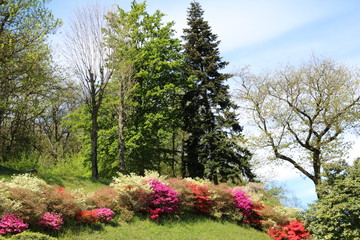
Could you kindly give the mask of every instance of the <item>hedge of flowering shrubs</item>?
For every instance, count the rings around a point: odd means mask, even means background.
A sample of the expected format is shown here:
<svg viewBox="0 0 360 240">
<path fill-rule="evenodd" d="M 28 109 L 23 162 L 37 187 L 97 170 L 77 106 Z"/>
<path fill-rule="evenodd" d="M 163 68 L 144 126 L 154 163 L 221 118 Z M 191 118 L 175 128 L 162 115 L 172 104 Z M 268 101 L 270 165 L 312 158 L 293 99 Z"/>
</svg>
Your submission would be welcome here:
<svg viewBox="0 0 360 240">
<path fill-rule="evenodd" d="M 143 177 L 131 174 L 125 175 L 119 174 L 109 187 L 99 189 L 92 193 L 85 194 L 78 190 L 74 191 L 49 185 L 40 179 L 26 174 L 13 177 L 12 181 L 8 182 L 0 181 L 0 235 L 10 235 L 20 233 L 28 229 L 36 229 L 42 231 L 59 231 L 68 222 L 72 223 L 76 221 L 81 224 L 89 224 L 106 223 L 110 221 L 117 215 L 118 219 L 126 221 L 130 220 L 134 213 L 145 213 L 154 221 L 158 221 L 165 215 L 180 214 L 191 212 L 217 218 L 223 218 L 249 224 L 256 228 L 266 230 L 271 237 L 276 240 L 295 240 L 308 239 L 309 235 L 303 224 L 295 219 L 295 213 L 293 209 L 266 204 L 266 192 L 261 184 L 251 183 L 241 188 L 231 188 L 225 184 L 215 185 L 209 182 L 190 179 L 165 179 L 153 174 L 148 174 Z"/>
</svg>

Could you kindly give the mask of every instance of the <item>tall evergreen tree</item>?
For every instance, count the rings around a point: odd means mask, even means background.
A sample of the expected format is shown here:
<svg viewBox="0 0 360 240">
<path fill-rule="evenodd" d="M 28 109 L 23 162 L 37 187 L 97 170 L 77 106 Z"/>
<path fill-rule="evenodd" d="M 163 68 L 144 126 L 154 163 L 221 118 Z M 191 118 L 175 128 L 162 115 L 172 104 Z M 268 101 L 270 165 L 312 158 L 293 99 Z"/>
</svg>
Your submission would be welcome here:
<svg viewBox="0 0 360 240">
<path fill-rule="evenodd" d="M 188 78 L 189 84 L 183 99 L 183 104 L 184 130 L 189 133 L 189 137 L 185 142 L 185 148 L 186 154 L 184 158 L 183 169 L 183 174 L 192 177 L 207 177 L 215 183 L 231 179 L 245 177 L 250 179 L 254 178 L 254 174 L 250 171 L 249 162 L 251 155 L 248 150 L 238 145 L 241 138 L 242 127 L 238 124 L 235 113 L 236 105 L 231 101 L 227 86 L 224 82 L 232 76 L 220 72 L 228 63 L 222 60 L 219 53 L 217 35 L 213 34 L 208 23 L 203 17 L 204 12 L 198 2 L 192 2 L 188 12 L 188 28 L 184 29 L 184 51 L 186 66 L 186 74 Z"/>
</svg>

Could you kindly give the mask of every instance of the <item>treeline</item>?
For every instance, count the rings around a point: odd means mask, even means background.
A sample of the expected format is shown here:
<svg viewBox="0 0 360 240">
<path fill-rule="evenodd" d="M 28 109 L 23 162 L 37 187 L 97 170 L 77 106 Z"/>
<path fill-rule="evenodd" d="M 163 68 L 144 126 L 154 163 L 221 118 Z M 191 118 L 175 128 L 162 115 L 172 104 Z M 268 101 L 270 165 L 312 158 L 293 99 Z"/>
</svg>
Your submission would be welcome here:
<svg viewBox="0 0 360 240">
<path fill-rule="evenodd" d="M 160 173 L 175 176 L 208 178 L 215 183 L 229 181 L 241 181 L 254 178 L 249 162 L 251 154 L 243 145 L 242 127 L 238 124 L 236 112 L 237 107 L 231 99 L 226 82 L 231 76 L 222 71 L 228 63 L 221 58 L 218 46 L 220 42 L 203 16 L 204 12 L 198 2 L 192 2 L 188 10 L 187 25 L 181 40 L 174 37 L 173 23 L 164 23 L 162 12 L 147 13 L 146 3 L 132 2 L 130 11 L 126 11 L 118 6 L 115 10 L 106 10 L 101 5 L 87 6 L 77 11 L 68 31 L 64 33 L 62 54 L 66 64 L 54 63 L 47 39 L 61 24 L 46 7 L 47 0 L 16 0 L 12 1 L 1 1 L 0 40 L 0 164 L 24 170 L 31 168 L 89 175 L 91 169 L 92 177 L 112 177 L 116 172 L 144 174 L 145 170 L 154 170 Z"/>
</svg>

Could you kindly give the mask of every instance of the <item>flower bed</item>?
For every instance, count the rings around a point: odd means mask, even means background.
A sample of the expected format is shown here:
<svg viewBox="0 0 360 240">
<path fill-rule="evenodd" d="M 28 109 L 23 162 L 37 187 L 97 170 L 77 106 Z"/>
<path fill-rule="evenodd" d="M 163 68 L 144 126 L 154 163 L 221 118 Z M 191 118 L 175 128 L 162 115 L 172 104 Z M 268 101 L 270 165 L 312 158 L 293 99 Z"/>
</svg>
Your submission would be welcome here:
<svg viewBox="0 0 360 240">
<path fill-rule="evenodd" d="M 250 225 L 268 232 L 271 237 L 276 240 L 283 240 L 287 239 L 294 240 L 307 239 L 310 234 L 306 231 L 305 226 L 294 218 L 294 212 L 282 206 L 279 208 L 263 205 L 264 195 L 260 187 L 254 184 L 241 188 L 230 188 L 225 184 L 215 185 L 209 182 L 175 178 L 167 180 L 150 176 L 123 175 L 119 174 L 108 188 L 99 189 L 87 195 L 60 187 L 48 185 L 43 180 L 27 175 L 15 176 L 11 182 L 0 181 L 0 235 L 10 235 L 20 233 L 27 229 L 35 228 L 45 231 L 60 231 L 65 223 L 76 221 L 83 224 L 105 224 L 113 219 L 118 213 L 118 218 L 129 220 L 134 213 L 139 212 L 146 213 L 154 221 L 159 221 L 163 215 L 182 214 L 189 211 L 214 217 L 234 220 L 240 223 Z"/>
</svg>

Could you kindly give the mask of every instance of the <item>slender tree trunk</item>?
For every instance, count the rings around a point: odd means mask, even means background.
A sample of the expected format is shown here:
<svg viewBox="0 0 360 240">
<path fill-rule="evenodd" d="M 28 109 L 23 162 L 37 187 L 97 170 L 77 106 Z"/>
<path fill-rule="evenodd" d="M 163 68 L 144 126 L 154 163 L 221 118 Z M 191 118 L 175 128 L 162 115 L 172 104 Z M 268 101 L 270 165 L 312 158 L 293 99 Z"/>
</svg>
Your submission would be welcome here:
<svg viewBox="0 0 360 240">
<path fill-rule="evenodd" d="M 120 171 L 122 174 L 126 174 L 125 163 L 125 151 L 124 132 L 124 97 L 122 93 L 120 96 L 120 100 L 118 106 L 118 149 L 119 159 Z M 119 80 L 119 86 L 120 90 L 122 88 L 120 85 L 121 85 L 120 81 Z"/>
<path fill-rule="evenodd" d="M 182 178 L 185 178 L 187 174 L 186 171 L 187 173 L 186 169 L 187 171 L 187 166 L 185 165 L 187 165 L 185 161 L 186 161 L 185 156 L 185 141 L 183 138 L 182 142 L 181 157 L 181 172 Z"/>
<path fill-rule="evenodd" d="M 91 152 L 92 172 L 92 178 L 97 179 L 98 179 L 98 164 L 97 159 L 98 139 L 98 121 L 97 123 L 98 110 L 97 108 L 93 108 L 92 110 L 91 119 L 92 123 L 91 136 Z"/>
<path fill-rule="evenodd" d="M 175 145 L 175 141 L 176 133 L 175 135 L 175 130 L 173 127 L 172 138 L 172 158 L 171 167 L 172 173 L 172 177 L 175 177 L 176 176 L 175 171 L 175 152 L 176 154 Z"/>
</svg>

